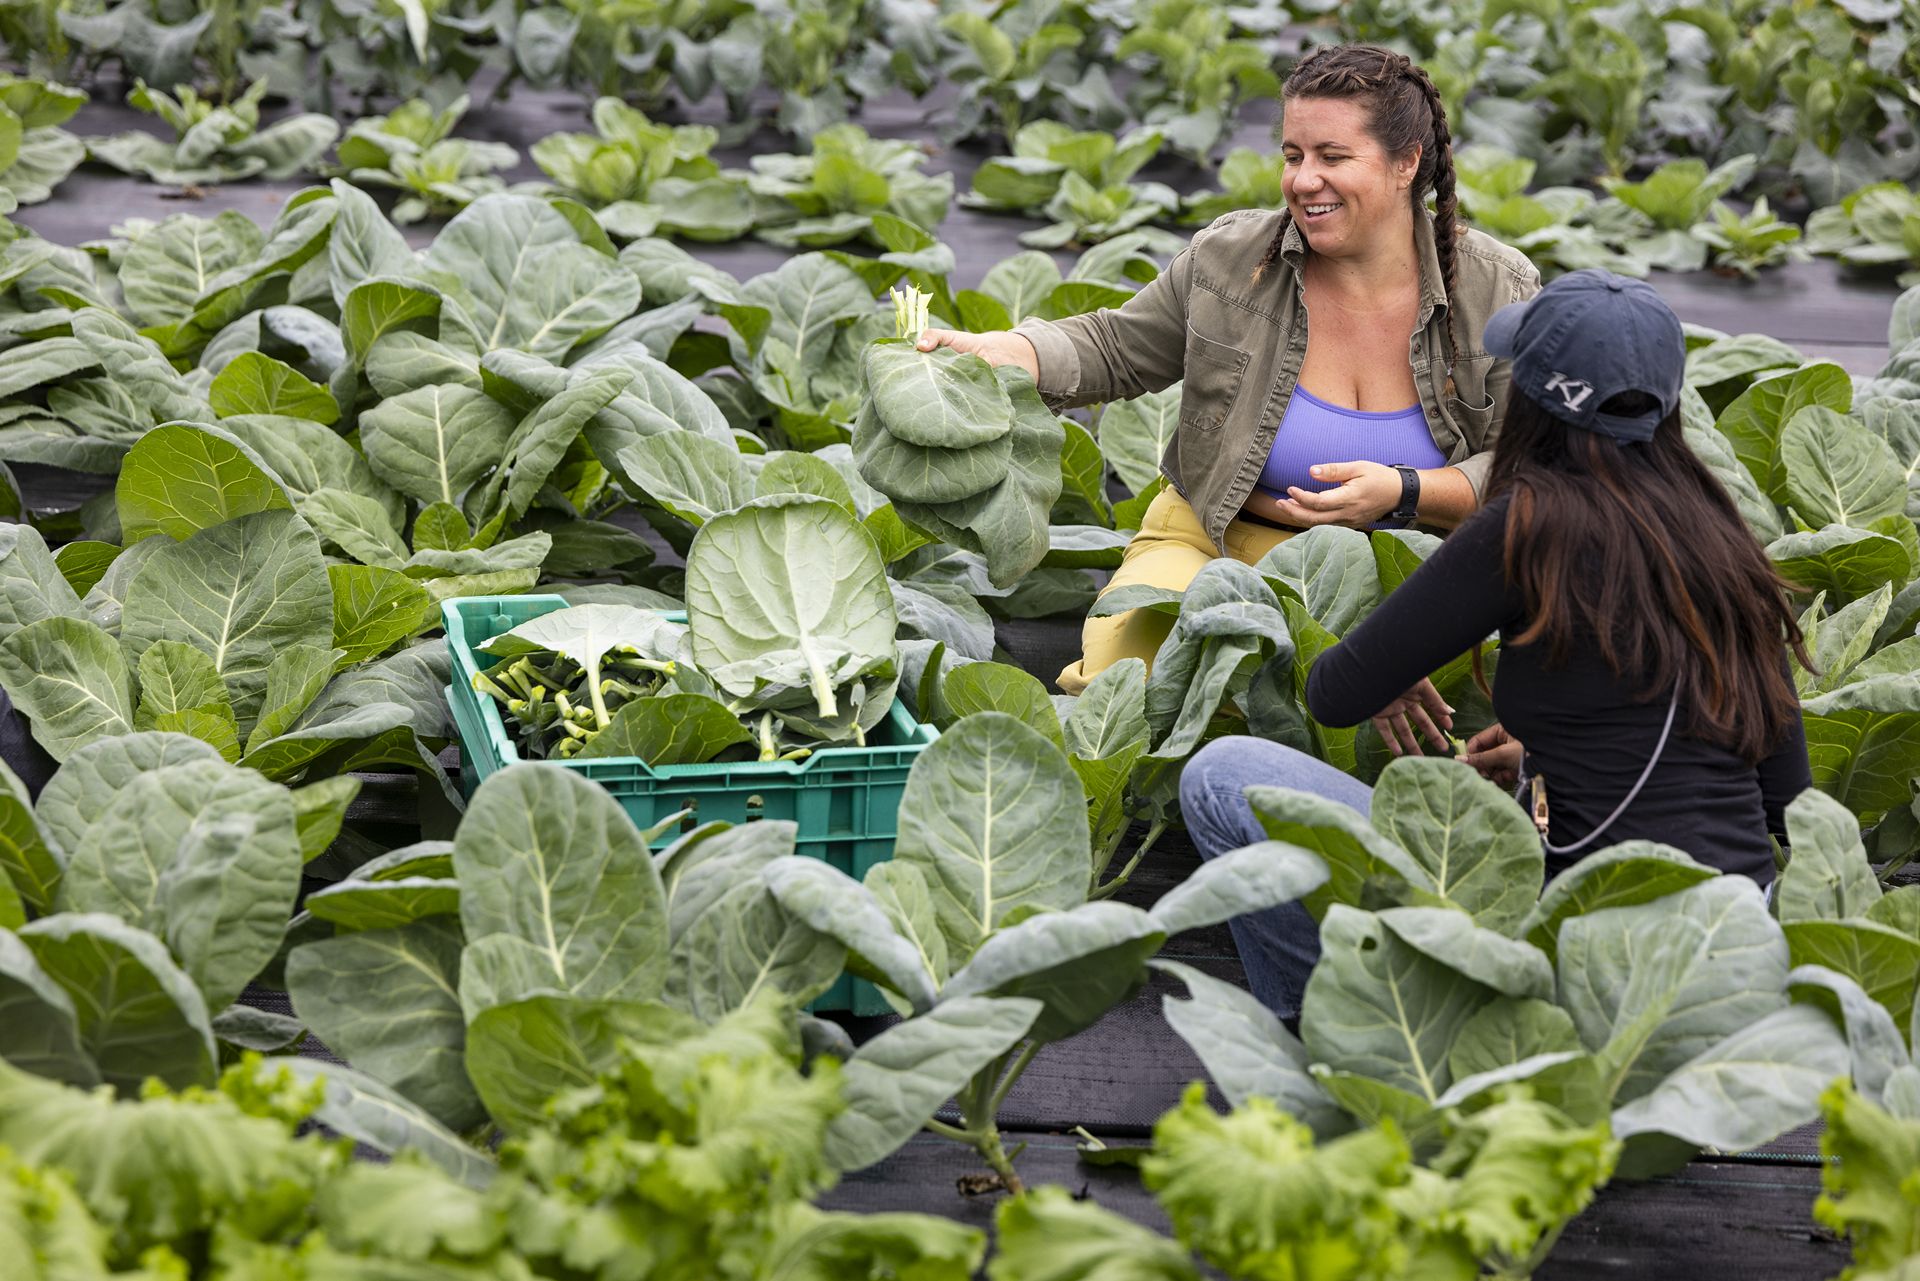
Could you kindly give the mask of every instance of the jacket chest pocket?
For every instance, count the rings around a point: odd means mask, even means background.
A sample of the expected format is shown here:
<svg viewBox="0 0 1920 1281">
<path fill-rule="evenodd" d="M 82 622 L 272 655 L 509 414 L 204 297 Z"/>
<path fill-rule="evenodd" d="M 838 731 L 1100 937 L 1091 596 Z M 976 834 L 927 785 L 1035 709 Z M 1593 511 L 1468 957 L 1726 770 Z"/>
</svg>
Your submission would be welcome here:
<svg viewBox="0 0 1920 1281">
<path fill-rule="evenodd" d="M 1454 367 L 1454 388 L 1452 396 L 1446 396 L 1444 384 L 1445 374 L 1441 373 L 1439 390 L 1443 409 L 1465 444 L 1466 452 L 1472 453 L 1491 448 L 1495 421 L 1501 407 L 1494 391 L 1504 392 L 1504 385 L 1497 389 L 1490 385 L 1490 376 L 1495 360 L 1493 356 L 1463 357 Z"/>
<path fill-rule="evenodd" d="M 1217 432 L 1228 419 L 1240 394 L 1251 357 L 1250 353 L 1211 339 L 1189 329 L 1186 336 L 1180 418 L 1180 428 L 1207 433 Z"/>
</svg>

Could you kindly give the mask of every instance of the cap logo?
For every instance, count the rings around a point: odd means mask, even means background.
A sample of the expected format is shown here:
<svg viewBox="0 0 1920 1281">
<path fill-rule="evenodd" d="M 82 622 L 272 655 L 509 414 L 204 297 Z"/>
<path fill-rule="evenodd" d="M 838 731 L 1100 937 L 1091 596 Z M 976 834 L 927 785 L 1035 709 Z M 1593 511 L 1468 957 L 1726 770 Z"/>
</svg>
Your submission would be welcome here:
<svg viewBox="0 0 1920 1281">
<path fill-rule="evenodd" d="M 1572 378 L 1558 371 L 1553 371 L 1544 386 L 1544 391 L 1558 391 L 1567 410 L 1576 413 L 1593 392 L 1593 386 L 1586 381 Z"/>
</svg>

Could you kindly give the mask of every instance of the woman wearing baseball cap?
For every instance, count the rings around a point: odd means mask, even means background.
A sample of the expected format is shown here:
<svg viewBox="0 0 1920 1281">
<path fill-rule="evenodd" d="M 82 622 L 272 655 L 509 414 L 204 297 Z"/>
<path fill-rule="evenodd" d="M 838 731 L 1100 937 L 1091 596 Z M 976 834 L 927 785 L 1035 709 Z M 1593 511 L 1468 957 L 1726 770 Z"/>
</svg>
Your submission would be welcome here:
<svg viewBox="0 0 1920 1281">
<path fill-rule="evenodd" d="M 1452 714 L 1425 676 L 1498 632 L 1502 642 L 1493 698 L 1501 722 L 1469 741 L 1465 761 L 1496 782 L 1518 787 L 1543 828 L 1549 876 L 1603 846 L 1638 837 L 1676 846 L 1706 864 L 1768 885 L 1775 871 L 1770 834 L 1784 833 L 1784 807 L 1812 782 L 1788 650 L 1810 667 L 1783 582 L 1719 482 L 1685 443 L 1679 409 L 1686 355 L 1680 321 L 1647 283 L 1585 269 L 1557 278 L 1532 299 L 1496 311 L 1485 328 L 1485 349 L 1512 362 L 1512 398 L 1488 477 L 1487 500 L 1387 601 L 1313 665 L 1306 694 L 1312 716 L 1333 727 L 1373 720 L 1394 753 L 1421 752 L 1421 737 L 1444 752 Z M 1273 784 L 1318 792 L 1367 812 L 1371 790 L 1354 778 L 1282 745 L 1238 736 L 1211 744 L 1189 763 L 1181 787 L 1184 818 L 1209 857 L 1265 838 L 1243 794 L 1249 784 Z M 1255 991 L 1284 1016 L 1293 1016 L 1319 944 L 1311 918 L 1298 905 L 1237 919 L 1233 927 Z"/>
</svg>

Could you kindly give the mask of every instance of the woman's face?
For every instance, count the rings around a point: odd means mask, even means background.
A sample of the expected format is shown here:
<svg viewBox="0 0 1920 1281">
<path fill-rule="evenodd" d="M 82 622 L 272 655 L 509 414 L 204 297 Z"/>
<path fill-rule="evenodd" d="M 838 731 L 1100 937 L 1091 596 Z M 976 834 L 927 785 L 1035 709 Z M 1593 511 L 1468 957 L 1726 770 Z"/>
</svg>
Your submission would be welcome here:
<svg viewBox="0 0 1920 1281">
<path fill-rule="evenodd" d="M 1303 97 L 1285 103 L 1281 147 L 1286 163 L 1281 182 L 1288 209 L 1316 254 L 1334 256 L 1363 255 L 1372 251 L 1391 228 L 1399 228 L 1411 209 L 1409 192 L 1419 159 L 1419 148 L 1399 160 L 1389 155 L 1369 133 L 1366 107 L 1354 100 Z"/>
</svg>

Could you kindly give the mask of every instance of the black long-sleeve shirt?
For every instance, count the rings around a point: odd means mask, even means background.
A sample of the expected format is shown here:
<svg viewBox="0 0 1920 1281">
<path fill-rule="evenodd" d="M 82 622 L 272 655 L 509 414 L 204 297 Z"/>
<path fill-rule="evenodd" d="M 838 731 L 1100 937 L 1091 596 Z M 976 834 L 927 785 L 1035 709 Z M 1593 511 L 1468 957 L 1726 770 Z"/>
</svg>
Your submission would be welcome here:
<svg viewBox="0 0 1920 1281">
<path fill-rule="evenodd" d="M 1307 708 L 1320 723 L 1339 728 L 1360 724 L 1425 676 L 1497 631 L 1518 633 L 1528 621 L 1519 589 L 1506 581 L 1502 561 L 1508 502 L 1502 497 L 1471 517 L 1412 575 L 1342 641 L 1322 654 L 1309 674 Z M 1636 682 L 1615 677 L 1592 640 L 1575 643 L 1565 665 L 1549 669 L 1544 645 L 1502 645 L 1494 686 L 1494 707 L 1506 729 L 1525 746 L 1527 772 L 1546 779 L 1552 842 L 1563 846 L 1587 836 L 1621 802 L 1645 769 L 1666 719 L 1670 699 L 1636 700 Z M 1797 716 L 1772 753 L 1755 767 L 1726 747 L 1687 736 L 1688 708 L 1682 705 L 1658 764 L 1633 804 L 1580 854 L 1547 855 L 1550 876 L 1586 854 L 1630 838 L 1648 839 L 1681 848 L 1700 862 L 1768 884 L 1775 874 L 1769 835 L 1784 833 L 1784 808 L 1812 782 L 1804 731 Z"/>
</svg>

